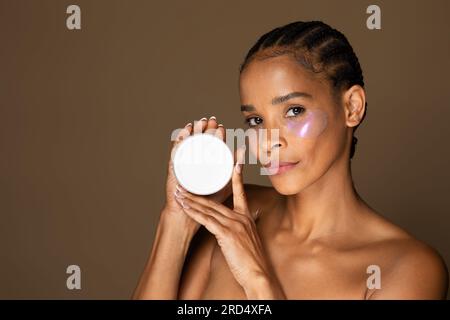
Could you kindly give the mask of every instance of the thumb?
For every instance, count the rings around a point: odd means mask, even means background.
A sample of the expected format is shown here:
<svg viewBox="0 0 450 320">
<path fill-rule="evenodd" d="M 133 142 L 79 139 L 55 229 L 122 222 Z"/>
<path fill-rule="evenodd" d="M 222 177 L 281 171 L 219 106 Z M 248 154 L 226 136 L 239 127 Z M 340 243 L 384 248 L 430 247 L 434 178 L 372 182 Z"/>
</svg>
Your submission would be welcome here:
<svg viewBox="0 0 450 320">
<path fill-rule="evenodd" d="M 242 214 L 248 214 L 248 209 L 246 196 L 243 183 L 242 169 L 245 158 L 245 154 L 246 146 L 244 145 L 237 149 L 236 156 L 236 163 L 234 167 L 232 178 L 233 202 L 234 210 Z"/>
</svg>

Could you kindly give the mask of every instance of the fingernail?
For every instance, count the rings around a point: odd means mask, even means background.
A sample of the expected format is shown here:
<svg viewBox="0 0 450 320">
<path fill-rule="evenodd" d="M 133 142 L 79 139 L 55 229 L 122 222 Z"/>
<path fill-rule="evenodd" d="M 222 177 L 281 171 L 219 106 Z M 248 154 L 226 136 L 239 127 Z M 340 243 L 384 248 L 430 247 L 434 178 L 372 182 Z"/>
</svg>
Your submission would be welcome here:
<svg viewBox="0 0 450 320">
<path fill-rule="evenodd" d="M 177 190 L 182 193 L 186 192 L 186 190 L 184 188 L 177 184 L 176 187 Z"/>
<path fill-rule="evenodd" d="M 223 127 L 223 124 L 220 124 L 217 126 L 222 127 Z"/>
<path fill-rule="evenodd" d="M 178 198 L 175 198 L 178 203 L 184 208 L 188 208 L 190 207 L 186 204 L 185 204 L 183 200 Z"/>
<path fill-rule="evenodd" d="M 190 122 L 186 124 L 185 127 L 192 126 L 192 123 Z"/>
<path fill-rule="evenodd" d="M 203 118 L 201 118 L 200 121 L 206 121 L 208 119 L 205 117 Z"/>
<path fill-rule="evenodd" d="M 208 119 L 211 120 L 216 120 L 216 117 L 214 116 L 212 116 Z"/>
<path fill-rule="evenodd" d="M 236 172 L 240 174 L 241 172 L 241 165 L 238 161 L 235 166 L 235 168 Z"/>
<path fill-rule="evenodd" d="M 178 203 L 182 206 L 182 202 L 181 201 L 179 198 L 175 197 L 175 199 L 177 202 Z"/>
<path fill-rule="evenodd" d="M 176 198 L 184 198 L 186 197 L 182 195 L 178 189 L 174 192 Z"/>
</svg>

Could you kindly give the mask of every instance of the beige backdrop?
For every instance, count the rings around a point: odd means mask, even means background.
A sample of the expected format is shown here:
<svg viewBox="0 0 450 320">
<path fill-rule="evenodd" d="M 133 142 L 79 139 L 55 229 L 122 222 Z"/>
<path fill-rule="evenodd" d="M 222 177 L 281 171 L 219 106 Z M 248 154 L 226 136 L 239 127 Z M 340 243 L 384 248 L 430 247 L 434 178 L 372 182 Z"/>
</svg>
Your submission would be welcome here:
<svg viewBox="0 0 450 320">
<path fill-rule="evenodd" d="M 450 72 L 450 1 L 375 1 L 382 9 L 382 29 L 374 32 L 366 28 L 366 9 L 373 1 L 169 1 L 60 1 L 0 0 L 0 212 L 2 220 L 0 232 L 0 298 L 128 299 L 132 294 L 150 250 L 159 212 L 163 200 L 170 131 L 200 117 L 214 115 L 227 127 L 242 127 L 238 91 L 238 67 L 247 51 L 259 36 L 275 27 L 297 20 L 322 20 L 343 32 L 352 44 L 361 62 L 367 86 L 368 115 L 357 133 L 359 141 L 353 167 L 355 183 L 360 193 L 372 207 L 437 249 L 450 264 L 449 225 L 449 176 L 450 93 L 448 76 Z M 82 30 L 70 32 L 66 27 L 66 7 L 73 2 L 81 6 Z M 70 292 L 66 287 L 66 266 L 78 264 L 82 271 L 82 290 Z M 268 184 L 266 177 L 257 176 L 256 168 L 246 166 L 245 182 Z"/>
</svg>

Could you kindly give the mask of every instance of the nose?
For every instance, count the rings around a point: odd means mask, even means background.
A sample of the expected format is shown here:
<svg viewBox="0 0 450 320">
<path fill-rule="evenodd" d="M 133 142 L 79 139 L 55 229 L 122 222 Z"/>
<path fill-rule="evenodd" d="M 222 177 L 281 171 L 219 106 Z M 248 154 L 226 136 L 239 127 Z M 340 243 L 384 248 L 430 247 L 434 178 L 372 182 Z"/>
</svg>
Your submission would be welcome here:
<svg viewBox="0 0 450 320">
<path fill-rule="evenodd" d="M 285 145 L 285 141 L 281 136 L 280 138 L 279 129 L 277 128 L 275 129 L 263 129 L 262 136 L 260 133 L 260 142 L 261 152 L 262 152 L 270 157 L 271 153 L 274 152 L 278 152 L 280 148 L 281 148 Z"/>
<path fill-rule="evenodd" d="M 265 131 L 260 135 L 259 140 L 260 151 L 259 149 L 259 161 L 263 166 L 267 165 L 273 161 L 277 162 L 280 156 L 280 152 L 281 148 L 285 146 L 285 142 L 283 138 L 280 139 L 279 134 L 279 129 L 274 129 L 270 130 L 266 129 L 262 129 Z"/>
</svg>

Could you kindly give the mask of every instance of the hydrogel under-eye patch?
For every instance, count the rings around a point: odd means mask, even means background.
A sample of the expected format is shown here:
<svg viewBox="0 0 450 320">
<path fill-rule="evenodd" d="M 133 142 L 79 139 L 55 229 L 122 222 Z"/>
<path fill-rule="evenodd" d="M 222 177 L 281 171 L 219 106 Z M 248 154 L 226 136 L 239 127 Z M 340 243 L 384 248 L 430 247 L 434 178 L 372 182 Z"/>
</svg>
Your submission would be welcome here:
<svg viewBox="0 0 450 320">
<path fill-rule="evenodd" d="M 288 130 L 295 134 L 298 138 L 315 138 L 319 136 L 325 129 L 327 125 L 328 121 L 327 114 L 323 110 L 317 109 L 305 109 L 302 114 L 301 114 L 296 117 L 291 117 L 287 119 L 287 126 Z"/>
</svg>

